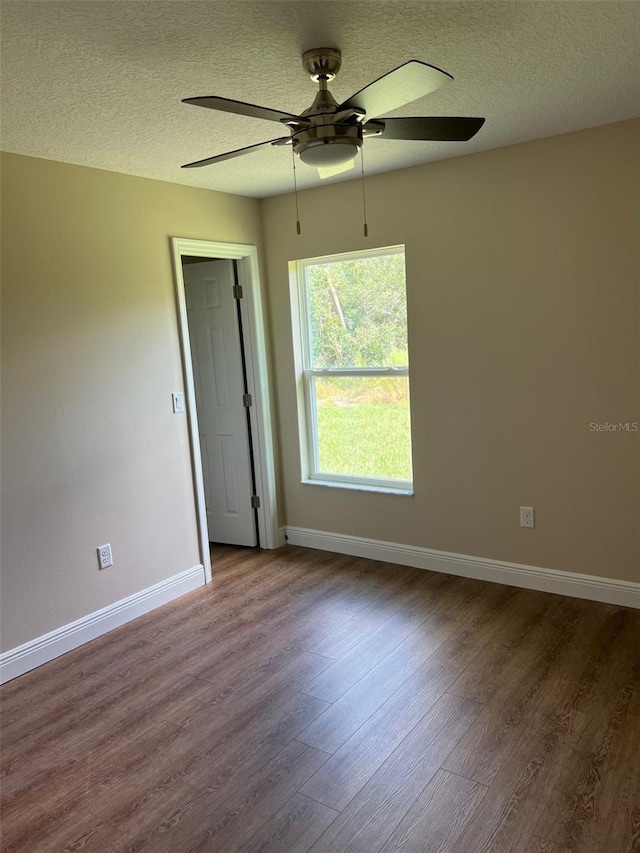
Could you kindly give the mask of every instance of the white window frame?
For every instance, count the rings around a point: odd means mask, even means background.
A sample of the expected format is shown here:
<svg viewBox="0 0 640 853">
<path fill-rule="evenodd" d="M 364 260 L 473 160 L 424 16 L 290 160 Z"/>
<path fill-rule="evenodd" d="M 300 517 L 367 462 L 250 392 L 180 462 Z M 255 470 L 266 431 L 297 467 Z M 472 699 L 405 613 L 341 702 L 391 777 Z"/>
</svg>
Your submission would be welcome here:
<svg viewBox="0 0 640 853">
<path fill-rule="evenodd" d="M 289 263 L 293 333 L 298 399 L 298 416 L 301 451 L 301 479 L 302 483 L 406 495 L 413 495 L 413 481 L 355 476 L 322 472 L 319 468 L 319 455 L 317 437 L 317 416 L 313 386 L 316 378 L 357 377 L 409 377 L 409 367 L 321 368 L 311 368 L 310 320 L 306 281 L 306 270 L 311 265 L 398 254 L 406 255 L 404 245 L 394 246 L 297 260 Z"/>
</svg>

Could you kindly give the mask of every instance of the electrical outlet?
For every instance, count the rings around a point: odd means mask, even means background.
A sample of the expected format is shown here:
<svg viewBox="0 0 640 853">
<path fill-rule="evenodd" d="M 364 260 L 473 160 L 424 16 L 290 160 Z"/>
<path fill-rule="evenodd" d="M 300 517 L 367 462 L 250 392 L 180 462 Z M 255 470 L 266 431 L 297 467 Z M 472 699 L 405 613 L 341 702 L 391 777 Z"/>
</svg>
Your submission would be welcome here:
<svg viewBox="0 0 640 853">
<path fill-rule="evenodd" d="M 535 512 L 534 507 L 528 507 L 520 506 L 520 526 L 524 528 L 535 528 Z"/>
<path fill-rule="evenodd" d="M 98 555 L 99 569 L 104 569 L 113 565 L 113 559 L 112 552 L 110 544 L 106 544 L 98 547 L 97 550 Z"/>
</svg>

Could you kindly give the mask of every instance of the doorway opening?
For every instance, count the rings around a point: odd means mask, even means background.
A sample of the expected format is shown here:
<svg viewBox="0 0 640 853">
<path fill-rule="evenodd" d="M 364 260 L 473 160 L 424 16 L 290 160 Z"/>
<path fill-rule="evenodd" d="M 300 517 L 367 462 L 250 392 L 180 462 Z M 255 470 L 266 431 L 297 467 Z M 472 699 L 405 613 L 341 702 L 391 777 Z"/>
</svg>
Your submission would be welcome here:
<svg viewBox="0 0 640 853">
<path fill-rule="evenodd" d="M 202 560 L 208 580 L 210 576 L 209 541 L 272 548 L 281 545 L 277 522 L 274 466 L 265 337 L 256 247 L 173 238 L 172 244 L 185 385 L 185 401 L 189 425 L 190 444 Z"/>
</svg>

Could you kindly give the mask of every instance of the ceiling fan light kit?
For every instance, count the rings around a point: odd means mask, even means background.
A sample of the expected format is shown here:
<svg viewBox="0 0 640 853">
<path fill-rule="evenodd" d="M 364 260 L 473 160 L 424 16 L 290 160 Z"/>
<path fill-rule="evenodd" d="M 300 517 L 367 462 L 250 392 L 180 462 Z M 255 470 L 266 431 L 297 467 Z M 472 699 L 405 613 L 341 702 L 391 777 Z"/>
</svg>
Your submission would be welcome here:
<svg viewBox="0 0 640 853">
<path fill-rule="evenodd" d="M 428 94 L 453 79 L 447 72 L 419 60 L 411 60 L 382 76 L 339 105 L 327 87 L 341 69 L 342 59 L 339 49 L 323 47 L 306 51 L 302 56 L 303 67 L 314 81 L 318 83 L 319 89 L 310 107 L 299 115 L 217 96 L 209 96 L 184 99 L 184 103 L 278 122 L 289 130 L 289 135 L 270 140 L 186 164 L 183 169 L 209 165 L 254 151 L 268 145 L 292 145 L 294 153 L 306 164 L 337 175 L 340 165 L 350 169 L 366 137 L 379 137 L 394 140 L 443 141 L 466 141 L 476 134 L 484 122 L 484 118 L 444 117 L 383 118 L 382 113 L 395 110 Z"/>
<path fill-rule="evenodd" d="M 362 136 L 356 128 L 329 126 L 322 126 L 297 133 L 293 138 L 294 151 L 305 164 L 319 168 L 331 167 L 349 163 L 354 160 L 362 144 Z"/>
</svg>

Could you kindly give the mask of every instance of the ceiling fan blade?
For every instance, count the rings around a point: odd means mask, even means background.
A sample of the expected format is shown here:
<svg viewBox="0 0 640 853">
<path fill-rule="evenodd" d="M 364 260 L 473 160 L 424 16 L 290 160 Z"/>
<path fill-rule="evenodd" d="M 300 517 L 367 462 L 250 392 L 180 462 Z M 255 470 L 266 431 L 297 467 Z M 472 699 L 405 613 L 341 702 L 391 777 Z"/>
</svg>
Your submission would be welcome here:
<svg viewBox="0 0 640 853">
<path fill-rule="evenodd" d="M 289 141 L 289 137 L 282 137 L 273 139 L 227 152 L 197 161 L 192 162 L 184 165 L 180 168 L 195 168 L 209 165 L 237 157 L 251 152 L 268 145 L 279 144 L 283 144 Z"/>
<path fill-rule="evenodd" d="M 357 92 L 343 103 L 339 105 L 338 110 L 350 108 L 360 108 L 365 110 L 368 119 L 378 116 L 387 111 L 392 111 L 434 91 L 446 82 L 453 79 L 451 75 L 433 66 L 418 60 L 411 60 L 391 71 Z"/>
<path fill-rule="evenodd" d="M 485 118 L 467 117 L 421 117 L 409 118 L 399 117 L 397 118 L 380 118 L 376 121 L 384 124 L 384 129 L 380 135 L 384 139 L 436 141 L 468 141 L 477 133 L 485 122 Z"/>
<path fill-rule="evenodd" d="M 205 96 L 183 99 L 183 103 L 236 114 L 275 121 L 284 122 L 294 121 L 302 124 L 307 123 L 308 119 L 285 112 L 217 96 Z"/>
<path fill-rule="evenodd" d="M 326 179 L 341 174 L 354 168 L 355 164 L 355 159 L 346 163 L 339 164 L 334 166 L 318 167 L 318 174 L 321 179 Z"/>
</svg>

